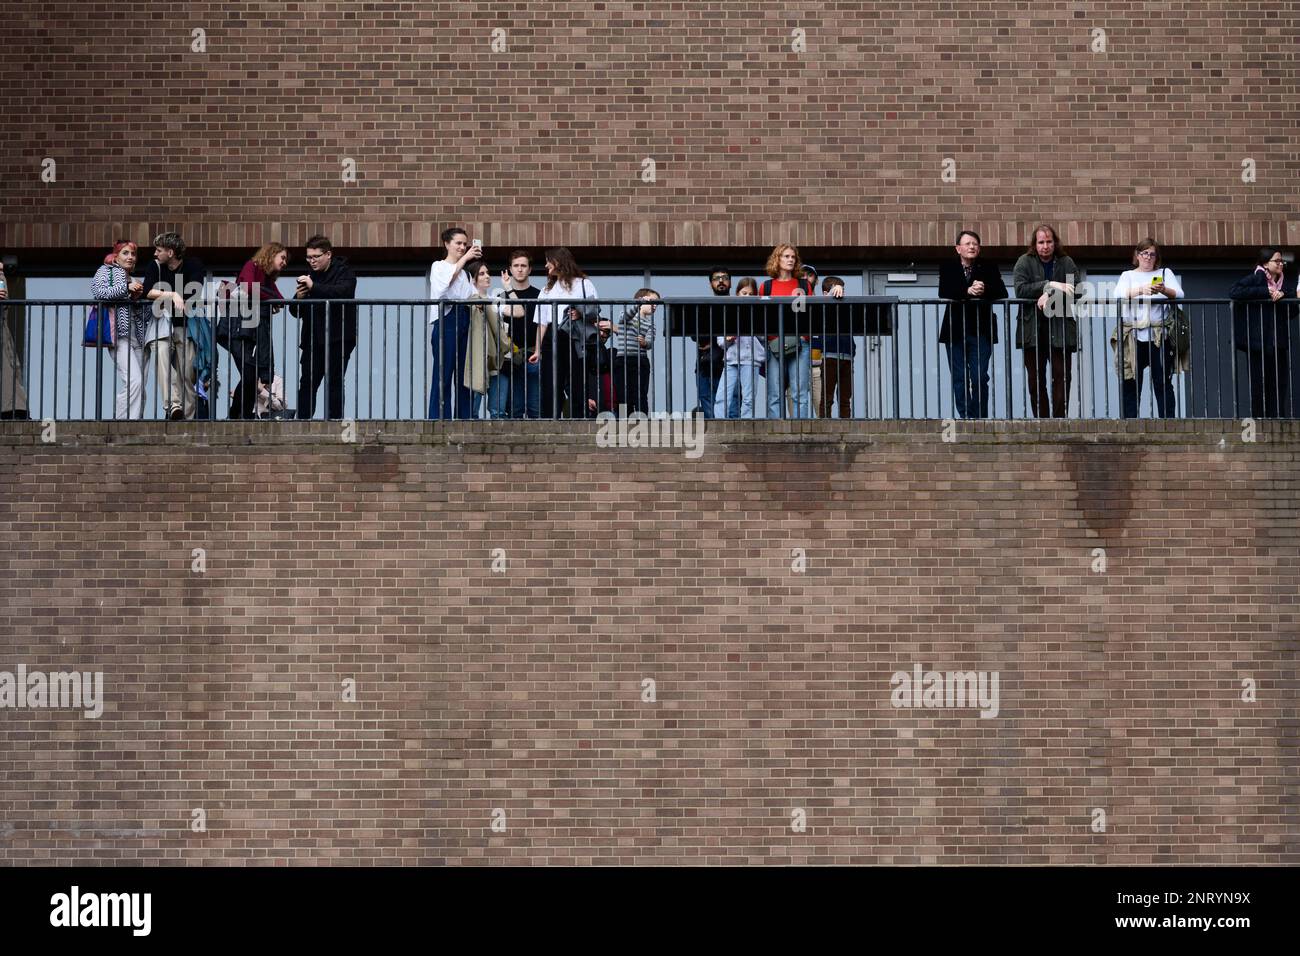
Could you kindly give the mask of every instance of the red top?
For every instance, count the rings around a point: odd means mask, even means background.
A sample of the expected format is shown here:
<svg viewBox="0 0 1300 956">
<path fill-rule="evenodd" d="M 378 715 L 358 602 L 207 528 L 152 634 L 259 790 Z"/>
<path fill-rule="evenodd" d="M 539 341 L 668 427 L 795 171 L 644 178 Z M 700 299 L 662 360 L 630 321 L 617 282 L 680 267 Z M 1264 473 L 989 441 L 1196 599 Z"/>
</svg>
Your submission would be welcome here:
<svg viewBox="0 0 1300 956">
<path fill-rule="evenodd" d="M 255 285 L 260 286 L 260 296 L 264 299 L 284 301 L 282 296 L 275 284 L 275 280 L 270 278 L 253 260 L 249 260 L 242 268 L 237 279 L 237 285 L 248 287 L 247 291 L 251 294 L 251 287 Z"/>
<path fill-rule="evenodd" d="M 794 295 L 796 289 L 802 287 L 807 294 L 811 294 L 811 288 L 810 284 L 795 278 L 789 279 L 770 279 L 760 287 L 760 291 L 770 282 L 770 286 L 766 294 L 772 297 L 789 297 Z M 770 342 L 778 337 L 774 334 L 767 337 Z M 808 336 L 799 336 L 804 341 L 808 341 Z"/>
</svg>

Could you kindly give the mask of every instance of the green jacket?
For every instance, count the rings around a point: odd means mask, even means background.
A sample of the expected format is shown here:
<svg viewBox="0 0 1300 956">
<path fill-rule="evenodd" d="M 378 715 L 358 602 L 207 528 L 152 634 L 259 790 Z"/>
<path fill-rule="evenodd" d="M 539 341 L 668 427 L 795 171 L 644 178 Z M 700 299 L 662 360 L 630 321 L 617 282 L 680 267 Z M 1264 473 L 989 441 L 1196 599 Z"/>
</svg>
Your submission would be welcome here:
<svg viewBox="0 0 1300 956">
<path fill-rule="evenodd" d="M 1020 313 L 1016 331 L 1016 344 L 1018 348 L 1033 347 L 1037 345 L 1040 322 L 1048 322 L 1051 346 L 1073 352 L 1078 349 L 1077 323 L 1073 314 L 1074 300 L 1081 297 L 1085 275 L 1068 255 L 1057 258 L 1052 281 L 1072 283 L 1077 289 L 1074 298 L 1059 292 L 1064 309 L 1064 316 L 1050 317 L 1034 305 L 1021 304 L 1018 308 Z M 1026 300 L 1036 300 L 1042 295 L 1047 280 L 1043 264 L 1037 255 L 1026 253 L 1016 262 L 1013 274 L 1015 298 Z"/>
</svg>

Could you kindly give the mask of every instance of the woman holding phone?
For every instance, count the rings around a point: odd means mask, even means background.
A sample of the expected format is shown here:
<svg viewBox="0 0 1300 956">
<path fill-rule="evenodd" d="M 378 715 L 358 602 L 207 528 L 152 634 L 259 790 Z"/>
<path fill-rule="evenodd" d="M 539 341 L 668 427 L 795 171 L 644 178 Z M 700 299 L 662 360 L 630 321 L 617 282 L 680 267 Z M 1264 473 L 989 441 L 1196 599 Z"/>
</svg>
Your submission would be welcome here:
<svg viewBox="0 0 1300 956">
<path fill-rule="evenodd" d="M 462 302 L 451 302 L 440 306 L 435 318 L 431 319 L 432 377 L 429 405 L 429 419 L 470 419 L 473 415 L 472 392 L 463 385 L 470 324 L 470 307 Z M 471 243 L 465 229 L 453 226 L 440 234 L 446 257 L 432 266 L 429 278 L 429 299 L 466 300 L 475 294 L 465 269 L 482 256 L 481 240 Z"/>
<path fill-rule="evenodd" d="M 1134 268 L 1122 273 L 1114 294 L 1119 301 L 1122 320 L 1122 414 L 1124 418 L 1137 418 L 1144 371 L 1150 368 L 1155 406 L 1159 417 L 1166 418 L 1175 416 L 1175 392 L 1171 377 L 1181 359 L 1173 354 L 1165 325 L 1170 313 L 1170 303 L 1184 296 L 1180 280 L 1174 272 L 1164 266 L 1159 245 L 1154 239 L 1148 238 L 1138 243 L 1133 254 Z M 1117 340 L 1112 334 L 1111 343 L 1114 348 Z"/>
</svg>

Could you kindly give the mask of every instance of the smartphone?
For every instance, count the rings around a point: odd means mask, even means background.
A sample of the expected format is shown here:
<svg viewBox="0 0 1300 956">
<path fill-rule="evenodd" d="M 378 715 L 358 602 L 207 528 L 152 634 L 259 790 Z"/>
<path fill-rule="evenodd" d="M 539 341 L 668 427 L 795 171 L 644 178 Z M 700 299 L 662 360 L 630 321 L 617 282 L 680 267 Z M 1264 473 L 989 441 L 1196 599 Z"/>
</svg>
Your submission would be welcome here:
<svg viewBox="0 0 1300 956">
<path fill-rule="evenodd" d="M 1163 276 L 1157 276 L 1152 279 L 1152 285 L 1163 285 Z"/>
<path fill-rule="evenodd" d="M 477 239 L 472 240 L 472 245 L 481 248 L 483 244 L 481 239 Z"/>
</svg>

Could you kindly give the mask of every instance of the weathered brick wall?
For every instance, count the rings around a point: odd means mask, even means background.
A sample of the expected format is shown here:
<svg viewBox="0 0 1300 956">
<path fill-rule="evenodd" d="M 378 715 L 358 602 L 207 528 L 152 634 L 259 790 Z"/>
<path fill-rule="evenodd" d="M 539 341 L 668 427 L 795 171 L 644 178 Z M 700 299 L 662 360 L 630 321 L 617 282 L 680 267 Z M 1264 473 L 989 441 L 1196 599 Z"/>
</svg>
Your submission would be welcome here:
<svg viewBox="0 0 1300 956">
<path fill-rule="evenodd" d="M 36 424 L 0 423 L 0 669 L 103 671 L 106 703 L 98 720 L 60 710 L 0 709 L 0 861 L 31 862 L 429 863 L 445 862 L 1297 863 L 1296 615 L 1300 578 L 1300 428 L 1263 425 L 1254 444 L 1225 422 L 961 424 L 952 444 L 941 441 L 937 423 L 713 423 L 698 460 L 672 450 L 598 449 L 585 425 L 363 423 L 354 445 L 328 425 L 61 425 L 48 445 Z M 998 672 L 999 714 L 891 707 L 891 674 L 913 668 Z M 505 811 L 505 833 L 490 830 L 494 809 Z M 342 701 L 344 680 L 355 679 L 356 702 Z M 791 830 L 792 811 L 805 811 L 806 831 Z"/>
<path fill-rule="evenodd" d="M 0 153 L 0 250 L 99 246 L 123 233 L 147 242 L 161 226 L 181 226 L 195 247 L 244 249 L 278 237 L 297 244 L 322 227 L 345 246 L 428 249 L 447 222 L 467 222 L 491 246 L 563 242 L 576 247 L 768 247 L 787 238 L 812 248 L 932 249 L 948 247 L 956 224 L 979 227 L 988 246 L 1019 247 L 1042 217 L 1062 224 L 1065 241 L 1080 250 L 1125 247 L 1150 232 L 1174 247 L 1243 247 L 1266 241 L 1300 244 L 1294 127 L 1300 105 L 1300 21 L 1282 4 L 1241 0 L 1178 1 L 1142 13 L 1110 3 L 1033 4 L 994 2 L 822 3 L 782 8 L 749 0 L 670 4 L 560 0 L 539 6 L 499 2 L 362 3 L 328 0 L 303 6 L 254 2 L 120 3 L 66 0 L 23 5 L 0 16 L 5 144 Z M 343 159 L 356 161 L 356 182 L 343 182 Z M 941 178 L 945 158 L 956 160 L 956 182 Z M 1242 182 L 1244 159 L 1254 160 L 1257 180 Z M 55 161 L 55 182 L 41 180 L 46 159 Z M 654 182 L 643 181 L 647 158 L 655 163 Z M 498 27 L 507 51 L 492 51 Z"/>
</svg>

